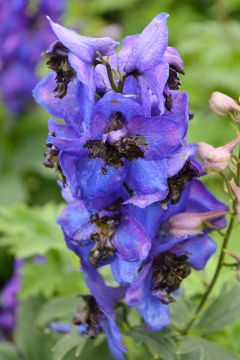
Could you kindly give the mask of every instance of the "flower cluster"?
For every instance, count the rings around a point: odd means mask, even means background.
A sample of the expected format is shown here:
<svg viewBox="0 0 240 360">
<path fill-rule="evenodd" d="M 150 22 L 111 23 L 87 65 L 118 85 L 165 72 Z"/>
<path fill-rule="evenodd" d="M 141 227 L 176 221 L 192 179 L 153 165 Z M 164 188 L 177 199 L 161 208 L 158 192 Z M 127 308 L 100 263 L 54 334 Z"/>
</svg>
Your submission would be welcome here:
<svg viewBox="0 0 240 360">
<path fill-rule="evenodd" d="M 16 311 L 18 306 L 17 295 L 20 289 L 21 283 L 21 278 L 20 271 L 23 264 L 21 259 L 14 262 L 14 267 L 13 274 L 9 281 L 5 284 L 0 293 L 0 338 L 7 336 L 11 336 L 12 331 L 15 329 L 16 317 Z"/>
<path fill-rule="evenodd" d="M 169 304 L 173 301 L 182 280 L 188 276 L 192 268 L 201 270 L 217 248 L 210 236 L 210 232 L 225 226 L 226 206 L 218 201 L 197 178 L 203 173 L 201 165 L 194 159 L 196 146 L 187 143 L 187 131 L 190 118 L 187 93 L 180 92 L 179 74 L 184 74 L 182 61 L 177 51 L 168 45 L 167 14 L 163 13 L 153 19 L 141 34 L 127 37 L 118 53 L 114 52 L 120 44 L 109 38 L 94 38 L 82 36 L 51 21 L 51 26 L 58 39 L 46 52 L 47 63 L 53 71 L 38 84 L 33 93 L 36 100 L 54 116 L 63 119 L 64 123 L 50 119 L 45 165 L 55 169 L 60 174 L 63 196 L 69 202 L 57 221 L 62 228 L 68 248 L 75 252 L 81 260 L 81 270 L 92 295 L 82 297 L 86 304 L 73 318 L 79 332 L 93 338 L 101 331 L 105 331 L 111 352 L 116 359 L 123 359 L 124 346 L 116 323 L 114 310 L 122 300 L 128 307 L 133 307 L 140 313 L 149 329 L 157 331 L 169 324 Z M 114 288 L 106 285 L 99 269 L 107 265 L 119 286 Z M 66 324 L 54 323 L 51 328 L 64 332 L 71 330 Z"/>
<path fill-rule="evenodd" d="M 1 46 L 0 63 L 0 92 L 4 102 L 10 111 L 14 114 L 16 114 L 24 110 L 27 104 L 31 99 L 31 92 L 38 80 L 36 68 L 42 52 L 55 38 L 46 19 L 46 15 L 50 15 L 57 20 L 63 14 L 65 5 L 65 0 L 60 0 L 56 1 L 50 0 L 41 0 L 37 1 L 27 0 L 2 0 L 0 4 L 0 20 L 1 24 L 0 31 Z"/>
</svg>

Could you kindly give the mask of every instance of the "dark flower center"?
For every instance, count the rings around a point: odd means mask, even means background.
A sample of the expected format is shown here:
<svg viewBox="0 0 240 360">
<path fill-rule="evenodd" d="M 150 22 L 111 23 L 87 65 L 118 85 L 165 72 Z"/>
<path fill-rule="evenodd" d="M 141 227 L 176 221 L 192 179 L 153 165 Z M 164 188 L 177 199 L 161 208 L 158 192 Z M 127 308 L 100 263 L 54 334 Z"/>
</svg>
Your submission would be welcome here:
<svg viewBox="0 0 240 360">
<path fill-rule="evenodd" d="M 167 83 L 170 89 L 173 90 L 179 90 L 180 86 L 181 86 L 181 82 L 178 75 L 179 71 L 180 70 L 177 70 L 175 66 L 171 65 L 170 64 L 169 71 L 169 75 Z"/>
<path fill-rule="evenodd" d="M 190 263 L 187 255 L 178 256 L 170 252 L 166 252 L 158 255 L 154 260 L 154 268 L 152 276 L 152 294 L 159 299 L 162 303 L 167 304 L 175 300 L 171 294 L 179 288 L 181 281 L 189 275 L 191 271 Z"/>
<path fill-rule="evenodd" d="M 99 318 L 103 315 L 100 309 L 93 296 L 91 295 L 82 295 L 82 297 L 86 305 L 82 308 L 79 308 L 75 314 L 73 318 L 73 324 L 76 325 L 87 325 L 86 330 L 82 332 L 92 339 L 96 338 L 97 335 L 101 330 L 99 322 Z"/>
<path fill-rule="evenodd" d="M 61 167 L 59 163 L 58 154 L 59 156 L 59 150 L 53 145 L 49 143 L 47 145 L 46 143 L 47 152 L 46 150 L 45 155 L 43 163 L 44 166 L 50 168 L 54 168 L 57 172 L 61 181 L 64 183 L 62 184 L 66 184 L 66 179 L 62 171 Z"/>
<path fill-rule="evenodd" d="M 112 144 L 108 141 L 98 140 L 90 140 L 85 143 L 83 147 L 88 149 L 88 155 L 90 159 L 99 158 L 103 159 L 106 165 L 117 168 L 124 165 L 124 159 L 130 161 L 140 158 L 144 158 L 144 153 L 143 148 L 147 148 L 147 144 L 144 136 L 136 134 L 132 136 L 123 136 Z M 113 118 L 109 126 L 105 131 L 105 135 L 106 134 L 122 129 L 124 125 L 122 119 L 121 113 L 116 113 Z M 104 166 L 102 169 L 103 174 L 106 174 L 107 170 Z"/>
<path fill-rule="evenodd" d="M 168 195 L 164 201 L 166 203 L 169 199 L 172 204 L 174 204 L 178 203 L 181 197 L 181 195 L 187 182 L 191 181 L 193 178 L 197 176 L 196 172 L 191 166 L 191 162 L 187 161 L 182 169 L 180 170 L 178 174 L 173 176 L 168 179 L 168 183 L 169 191 Z"/>
<path fill-rule="evenodd" d="M 165 99 L 165 106 L 168 111 L 171 111 L 172 109 L 173 104 L 173 100 L 172 95 L 167 95 Z"/>
<path fill-rule="evenodd" d="M 61 42 L 57 41 L 54 45 L 52 49 L 45 54 L 47 60 L 47 64 L 51 70 L 55 71 L 56 75 L 56 87 L 54 90 L 55 96 L 61 99 L 67 94 L 68 86 L 70 82 L 76 75 L 76 73 L 70 65 L 68 59 L 68 55 L 69 51 Z"/>
<path fill-rule="evenodd" d="M 112 239 L 114 235 L 120 220 L 120 216 L 116 214 L 110 217 L 110 216 L 105 215 L 101 217 L 97 214 L 93 214 L 90 219 L 97 227 L 97 231 L 90 236 L 91 240 L 95 241 L 97 243 L 93 247 L 90 252 L 89 258 L 89 262 L 96 267 L 99 262 L 107 259 L 113 256 L 115 252 L 115 248 L 112 244 Z"/>
</svg>

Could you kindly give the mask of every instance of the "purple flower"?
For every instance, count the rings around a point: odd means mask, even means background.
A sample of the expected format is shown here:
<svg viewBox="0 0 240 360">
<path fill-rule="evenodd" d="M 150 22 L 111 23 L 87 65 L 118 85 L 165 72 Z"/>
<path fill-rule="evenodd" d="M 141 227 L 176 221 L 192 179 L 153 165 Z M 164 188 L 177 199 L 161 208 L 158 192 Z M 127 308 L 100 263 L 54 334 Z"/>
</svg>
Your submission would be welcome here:
<svg viewBox="0 0 240 360">
<path fill-rule="evenodd" d="M 122 49 L 116 55 L 115 50 L 119 44 L 109 38 L 97 38 L 84 37 L 49 20 L 58 40 L 50 46 L 46 53 L 48 65 L 53 71 L 38 84 L 33 92 L 34 98 L 54 116 L 63 119 L 63 124 L 50 118 L 45 165 L 58 171 L 62 184 L 62 193 L 68 204 L 58 219 L 63 231 L 67 246 L 80 257 L 81 269 L 91 294 L 83 297 L 86 304 L 83 310 L 77 312 L 74 319 L 78 332 L 94 338 L 101 331 L 105 331 L 113 357 L 122 359 L 123 346 L 120 334 L 115 322 L 114 308 L 123 297 L 127 306 L 135 307 L 151 330 L 158 331 L 169 324 L 169 304 L 173 301 L 183 279 L 190 274 L 191 268 L 202 269 L 217 247 L 209 235 L 214 228 L 219 229 L 225 226 L 226 207 L 221 203 L 195 178 L 203 175 L 203 168 L 194 158 L 196 145 L 188 145 L 187 138 L 189 115 L 187 94 L 179 92 L 180 84 L 178 74 L 183 72 L 183 63 L 176 49 L 168 46 L 167 14 L 160 14 L 155 17 L 141 34 L 124 38 Z M 108 265 L 119 287 L 111 288 L 106 286 L 97 270 Z"/>
<path fill-rule="evenodd" d="M 20 289 L 21 284 L 21 280 L 20 271 L 23 264 L 21 260 L 16 260 L 14 264 L 14 270 L 13 274 L 11 278 L 0 292 L 0 332 L 4 332 L 11 333 L 15 329 L 16 321 L 16 312 L 18 305 L 17 295 Z"/>
<path fill-rule="evenodd" d="M 99 204 L 95 206 L 105 206 L 113 201 L 117 193 L 122 191 L 125 182 L 131 190 L 133 195 L 125 203 L 130 203 L 143 207 L 155 201 L 161 200 L 168 195 L 168 186 L 167 179 L 179 172 L 189 157 L 195 153 L 195 146 L 183 144 L 188 124 L 187 98 L 186 94 L 175 94 L 175 106 L 172 113 L 160 116 L 150 117 L 143 117 L 141 105 L 123 95 L 112 92 L 108 92 L 94 107 L 88 129 L 79 137 L 80 123 L 75 133 L 76 121 L 73 127 L 69 123 L 65 125 L 59 124 L 51 120 L 49 124 L 50 133 L 47 144 L 57 151 L 57 158 L 59 166 L 75 198 Z M 35 95 L 40 96 L 45 93 L 38 88 Z M 69 119 L 67 111 L 66 116 L 71 124 L 73 118 Z M 62 105 L 66 104 L 64 99 Z"/>
<path fill-rule="evenodd" d="M 136 276 L 139 266 L 143 260 L 147 258 L 151 245 L 151 234 L 148 234 L 138 219 L 136 219 L 135 212 L 138 208 L 131 205 L 121 205 L 121 202 L 117 201 L 108 208 L 92 215 L 89 213 L 81 200 L 72 200 L 68 206 L 63 211 L 57 222 L 62 226 L 67 246 L 74 252 L 84 261 L 90 263 L 96 267 L 102 266 L 110 263 L 111 265 L 113 274 L 116 280 L 121 283 L 131 282 Z"/>
<path fill-rule="evenodd" d="M 63 13 L 65 8 L 65 0 L 60 0 L 56 2 L 52 1 L 40 0 L 37 5 L 30 7 L 30 1 L 26 0 L 14 0 L 10 2 L 3 0 L 0 5 L 0 17 L 1 25 L 0 32 L 1 44 L 0 67 L 0 89 L 1 95 L 7 107 L 13 114 L 17 114 L 25 109 L 31 99 L 31 92 L 38 79 L 36 67 L 40 59 L 41 54 L 55 38 L 45 17 L 49 15 L 58 20 Z"/>
<path fill-rule="evenodd" d="M 173 295 L 179 287 L 183 279 L 189 275 L 192 267 L 198 270 L 203 269 L 206 263 L 216 250 L 216 246 L 209 234 L 213 228 L 221 228 L 225 226 L 226 222 L 224 215 L 226 212 L 226 206 L 217 200 L 199 181 L 193 180 L 186 187 L 179 202 L 173 205 L 168 203 L 165 211 L 160 204 L 154 204 L 142 210 L 139 210 L 139 217 L 141 216 L 144 221 L 148 223 L 147 228 L 154 230 L 155 236 L 149 256 L 142 267 L 137 278 L 131 283 L 126 292 L 125 301 L 127 305 L 135 307 L 144 319 L 150 330 L 157 331 L 170 323 L 168 304 L 174 301 Z M 197 214 L 207 212 L 215 213 L 216 216 L 209 220 L 211 226 L 200 230 L 196 233 L 178 237 L 171 234 L 171 219 L 181 214 L 185 222 L 183 215 L 186 214 L 186 220 L 187 220 L 189 212 Z M 153 213 L 159 213 L 154 219 L 151 215 Z"/>
</svg>

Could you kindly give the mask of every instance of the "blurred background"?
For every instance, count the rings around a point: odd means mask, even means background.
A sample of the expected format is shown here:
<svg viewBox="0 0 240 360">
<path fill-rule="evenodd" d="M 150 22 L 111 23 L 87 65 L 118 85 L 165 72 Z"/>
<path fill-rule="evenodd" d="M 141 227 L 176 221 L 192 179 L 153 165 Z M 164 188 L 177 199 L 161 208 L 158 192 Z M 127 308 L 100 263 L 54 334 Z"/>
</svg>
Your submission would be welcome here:
<svg viewBox="0 0 240 360">
<path fill-rule="evenodd" d="M 63 24 L 89 36 L 110 36 L 117 40 L 127 35 L 140 32 L 157 13 L 166 12 L 170 13 L 169 24 L 169 44 L 177 48 L 183 59 L 185 66 L 185 76 L 181 77 L 183 90 L 189 93 L 190 109 L 195 115 L 190 125 L 189 142 L 205 141 L 215 146 L 222 145 L 235 135 L 227 119 L 214 116 L 208 108 L 208 99 L 213 91 L 221 91 L 237 99 L 240 93 L 240 0 L 67 0 L 58 8 L 49 8 L 52 1 L 46 2 L 47 6 L 40 8 L 37 0 L 22 1 L 22 10 L 18 7 L 21 1 L 8 1 L 0 0 L 0 42 L 6 45 L 1 49 L 0 60 L 0 201 L 0 280 L 1 289 L 11 276 L 14 257 L 26 260 L 22 270 L 22 280 L 19 298 L 23 304 L 18 320 L 17 337 L 21 350 L 26 352 L 29 360 L 51 360 L 49 350 L 51 341 L 38 328 L 47 324 L 48 318 L 46 307 L 49 301 L 65 298 L 71 303 L 71 297 L 85 290 L 78 268 L 77 260 L 67 250 L 60 231 L 55 221 L 63 206 L 55 174 L 50 170 L 43 167 L 44 144 L 47 133 L 48 114 L 31 100 L 31 89 L 40 77 L 49 71 L 40 55 L 54 39 L 44 15 L 49 14 Z M 233 325 L 229 326 L 213 335 L 221 344 L 240 354 L 240 322 L 236 321 Z M 31 328 L 32 318 L 38 320 L 34 341 L 43 357 L 37 356 L 23 334 L 28 333 Z M 222 186 L 217 177 L 213 176 L 204 180 L 217 196 L 224 200 L 225 196 Z M 194 274 L 186 283 L 184 291 L 190 295 L 199 290 L 195 280 L 200 275 Z M 21 55 L 17 49 L 17 39 L 5 41 L 10 35 L 22 32 Z M 236 229 L 230 248 L 240 253 L 240 239 Z M 202 277 L 207 278 L 216 264 L 213 258 Z M 133 345 L 129 339 L 130 355 L 129 359 L 141 358 L 133 349 Z M 22 17 L 31 16 L 28 25 L 22 25 L 20 17 L 22 11 Z M 229 269 L 223 277 L 228 280 L 234 279 L 234 275 Z M 101 348 L 103 359 L 110 359 L 103 345 Z M 16 66 L 17 59 L 21 59 L 21 69 Z M 87 357 L 81 355 L 80 359 L 89 359 L 94 357 Z M 31 311 L 26 311 L 32 301 Z M 37 260 L 39 256 L 43 257 L 41 262 Z M 9 64 L 14 64 L 13 68 L 9 69 Z M 10 92 L 15 86 L 17 91 Z"/>
</svg>

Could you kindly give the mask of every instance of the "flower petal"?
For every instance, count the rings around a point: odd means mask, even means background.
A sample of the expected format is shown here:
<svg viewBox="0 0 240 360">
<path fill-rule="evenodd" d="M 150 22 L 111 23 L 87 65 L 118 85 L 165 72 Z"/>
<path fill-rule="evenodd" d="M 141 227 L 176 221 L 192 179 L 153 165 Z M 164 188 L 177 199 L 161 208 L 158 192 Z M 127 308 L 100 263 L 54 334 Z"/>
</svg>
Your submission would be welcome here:
<svg viewBox="0 0 240 360">
<path fill-rule="evenodd" d="M 106 175 L 103 174 L 101 164 L 98 159 L 89 159 L 87 150 L 83 149 L 82 150 L 62 151 L 59 155 L 59 160 L 61 168 L 67 180 L 69 186 L 73 195 L 77 199 L 94 200 L 95 204 L 103 207 L 108 205 L 115 200 L 118 195 L 125 177 L 125 171 L 123 166 L 117 169 L 108 166 Z"/>
<path fill-rule="evenodd" d="M 78 96 L 80 83 L 75 79 L 69 83 L 68 90 L 66 96 L 62 99 L 55 97 L 54 90 L 56 86 L 55 73 L 52 72 L 41 80 L 33 90 L 33 96 L 37 102 L 47 110 L 51 115 L 64 119 L 66 123 L 72 126 L 75 132 L 79 135 L 83 132 L 84 128 L 83 122 L 82 111 L 83 107 L 90 106 L 85 103 L 81 103 Z"/>
<path fill-rule="evenodd" d="M 139 77 L 139 81 L 141 82 L 145 82 L 147 86 L 152 92 L 153 94 L 157 96 L 159 109 L 161 115 L 164 111 L 165 109 L 164 102 L 165 104 L 165 99 L 163 93 L 164 88 L 167 82 L 169 74 L 169 67 L 167 63 L 162 63 L 157 66 L 153 69 L 151 69 L 145 72 L 140 76 Z"/>
<path fill-rule="evenodd" d="M 53 30 L 58 38 L 71 52 L 82 60 L 86 62 L 92 62 L 96 56 L 96 52 L 99 51 L 102 56 L 109 55 L 113 54 L 114 50 L 119 46 L 119 43 L 108 37 L 98 38 L 94 38 L 90 37 L 82 36 L 78 34 L 74 31 L 66 28 L 54 22 L 49 18 L 50 24 Z"/>
<path fill-rule="evenodd" d="M 151 245 L 151 241 L 148 236 L 141 224 L 136 221 L 133 216 L 129 214 L 127 208 L 123 208 L 121 222 L 116 231 L 113 238 L 113 243 L 118 252 L 125 260 L 130 261 L 137 261 L 142 260 L 146 258 L 149 252 Z"/>
<path fill-rule="evenodd" d="M 183 127 L 178 123 L 170 118 L 164 117 L 159 117 L 145 118 L 141 117 L 135 117 L 130 119 L 127 123 L 128 130 L 130 135 L 142 135 L 146 140 L 147 145 L 144 151 L 144 158 L 150 160 L 154 159 L 155 160 L 160 159 L 167 156 L 179 147 L 182 143 L 184 132 Z"/>
<path fill-rule="evenodd" d="M 152 273 L 151 269 L 152 263 L 150 262 L 142 268 L 137 279 L 134 283 L 130 285 L 126 292 L 125 301 L 128 306 L 135 306 L 137 310 L 142 316 L 148 328 L 153 331 L 159 331 L 163 328 L 168 325 L 170 321 L 169 314 L 168 306 L 161 303 L 159 300 L 152 296 L 150 287 L 151 285 L 151 281 Z"/>
<path fill-rule="evenodd" d="M 210 257 L 216 252 L 217 248 L 217 247 L 214 241 L 206 234 L 201 236 L 196 236 L 177 245 L 170 250 L 179 256 L 186 254 L 189 256 L 189 259 L 193 268 L 197 270 L 202 270 L 205 266 Z"/>
<path fill-rule="evenodd" d="M 141 263 L 141 261 L 136 261 L 132 262 L 124 260 L 125 259 L 121 256 L 117 254 L 117 255 L 114 260 L 111 264 L 112 273 L 114 277 L 114 278 L 118 283 L 123 285 L 125 284 L 129 284 L 131 283 L 136 279 L 139 267 Z"/>
<path fill-rule="evenodd" d="M 168 190 L 167 179 L 166 175 L 165 170 L 162 166 L 161 161 L 137 159 L 129 164 L 129 169 L 127 175 L 126 182 L 130 188 L 134 191 L 134 196 L 129 199 L 125 204 L 130 203 L 134 204 L 138 206 L 143 207 L 152 203 L 163 199 L 167 196 Z M 143 203 L 146 201 L 146 204 Z"/>
<path fill-rule="evenodd" d="M 136 69 L 141 73 L 154 67 L 159 64 L 162 60 L 167 47 L 168 40 L 168 36 L 167 19 L 169 15 L 165 13 L 161 13 L 153 18 L 153 19 L 147 26 L 139 36 L 132 49 L 126 63 L 125 67 L 125 71 L 128 73 Z"/>
</svg>

